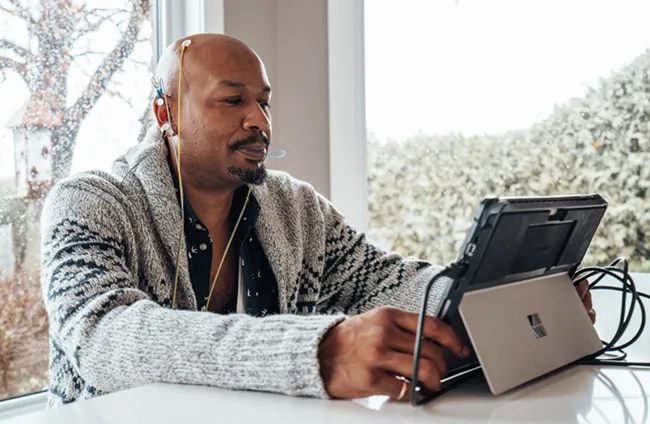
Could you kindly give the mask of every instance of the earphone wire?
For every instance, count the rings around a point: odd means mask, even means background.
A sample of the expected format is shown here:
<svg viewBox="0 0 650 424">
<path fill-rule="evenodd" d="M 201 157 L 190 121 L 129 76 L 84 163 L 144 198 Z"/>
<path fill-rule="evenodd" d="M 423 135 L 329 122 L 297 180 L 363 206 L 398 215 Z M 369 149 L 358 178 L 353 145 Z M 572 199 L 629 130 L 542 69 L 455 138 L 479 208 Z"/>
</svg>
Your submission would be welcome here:
<svg viewBox="0 0 650 424">
<path fill-rule="evenodd" d="M 613 261 L 608 267 L 585 267 L 575 272 L 573 284 L 577 285 L 595 275 L 600 274 L 597 279 L 589 284 L 590 290 L 607 290 L 621 292 L 621 307 L 619 324 L 615 333 L 609 342 L 603 341 L 603 348 L 596 352 L 577 361 L 578 364 L 589 365 L 603 365 L 646 368 L 650 366 L 650 362 L 634 362 L 626 361 L 627 355 L 624 349 L 635 343 L 642 335 L 646 328 L 646 310 L 643 299 L 650 300 L 650 295 L 637 289 L 634 281 L 629 272 L 629 264 L 626 258 L 620 257 Z M 640 313 L 640 322 L 636 333 L 627 341 L 619 344 L 630 324 L 637 306 Z M 598 285 L 606 276 L 621 283 L 622 287 Z M 615 353 L 621 353 L 618 357 L 610 359 L 601 359 L 602 355 Z M 628 308 L 627 301 L 628 294 L 632 298 Z M 622 269 L 618 265 L 622 265 Z"/>
<path fill-rule="evenodd" d="M 176 149 L 171 149 L 175 154 L 178 176 L 181 217 L 180 231 L 177 256 L 172 303 L 172 309 L 176 308 L 177 295 L 180 272 L 180 267 L 184 234 L 185 215 L 184 202 L 184 195 L 181 168 L 181 152 L 180 148 L 181 132 L 181 98 L 182 78 L 183 60 L 186 47 L 190 44 L 187 39 L 182 45 L 180 56 L 178 84 L 177 119 L 177 138 Z M 252 188 L 249 186 L 245 201 L 220 261 L 217 271 L 211 285 L 205 308 L 208 309 L 214 289 L 229 250 L 248 204 Z M 169 106 L 167 102 L 165 103 L 168 114 L 168 120 L 170 125 L 169 132 L 173 134 L 171 127 L 171 117 L 169 113 Z M 164 84 L 161 79 L 160 85 L 164 93 Z"/>
<path fill-rule="evenodd" d="M 209 293 L 206 304 L 206 311 L 209 307 L 211 299 L 217 280 L 219 276 L 224 262 L 230 247 L 234 239 L 237 230 L 247 206 L 249 199 L 251 191 L 250 185 L 249 187 L 242 210 L 241 210 L 235 225 L 225 249 L 220 261 L 217 271 L 211 285 Z"/>
<path fill-rule="evenodd" d="M 177 258 L 176 268 L 174 280 L 174 285 L 172 301 L 172 309 L 175 309 L 176 305 L 178 284 L 180 272 L 180 266 L 184 233 L 185 212 L 184 207 L 184 197 L 181 167 L 181 152 L 180 148 L 181 132 L 181 97 L 182 75 L 184 53 L 187 46 L 186 43 L 183 43 L 180 56 L 178 86 L 177 117 L 177 129 L 176 158 L 179 187 L 179 192 L 181 215 L 180 233 L 179 238 Z M 171 120 L 171 116 L 168 116 L 168 121 Z M 172 131 L 170 122 L 170 132 Z"/>
</svg>

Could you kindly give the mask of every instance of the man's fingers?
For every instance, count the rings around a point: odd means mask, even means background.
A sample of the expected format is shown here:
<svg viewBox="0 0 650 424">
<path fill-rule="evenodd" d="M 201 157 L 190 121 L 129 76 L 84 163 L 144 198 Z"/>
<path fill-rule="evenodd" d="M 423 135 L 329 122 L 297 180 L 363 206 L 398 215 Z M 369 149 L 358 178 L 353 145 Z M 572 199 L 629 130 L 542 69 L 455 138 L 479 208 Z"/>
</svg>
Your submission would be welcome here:
<svg viewBox="0 0 650 424">
<path fill-rule="evenodd" d="M 585 280 L 581 282 L 576 287 L 576 289 L 581 300 L 582 299 L 583 299 L 586 293 L 589 293 L 589 281 Z"/>
<path fill-rule="evenodd" d="M 595 324 L 596 318 L 596 313 L 593 307 L 592 293 L 589 289 L 589 283 L 586 279 L 576 286 L 576 290 L 582 302 L 585 309 L 588 313 L 592 324 Z"/>
<path fill-rule="evenodd" d="M 385 361 L 377 365 L 385 371 L 412 379 L 413 373 L 413 357 L 412 355 L 390 350 L 385 357 Z M 435 363 L 427 359 L 421 358 L 418 373 L 418 381 L 431 391 L 437 391 L 440 387 L 441 376 Z"/>
<path fill-rule="evenodd" d="M 587 291 L 585 295 L 582 298 L 582 302 L 586 310 L 588 311 L 592 309 L 593 309 L 592 296 L 590 291 Z"/>
<path fill-rule="evenodd" d="M 447 370 L 446 362 L 443 354 L 440 348 L 436 345 L 427 340 L 422 340 L 421 347 L 421 358 L 429 360 L 435 363 L 441 377 L 446 376 Z M 397 351 L 413 355 L 414 353 L 415 342 L 416 338 L 414 334 L 397 329 L 390 339 L 390 345 L 389 347 Z"/>
<path fill-rule="evenodd" d="M 434 317 L 426 316 L 423 329 L 423 337 L 431 339 L 448 348 L 459 357 L 466 357 L 470 355 L 469 347 L 464 345 L 460 338 L 450 326 L 444 322 Z M 399 327 L 413 334 L 416 334 L 418 322 L 419 314 L 403 311 L 399 311 L 395 316 L 395 321 Z"/>
<path fill-rule="evenodd" d="M 379 374 L 377 388 L 376 386 L 377 391 L 376 395 L 381 395 L 388 396 L 393 399 L 402 401 L 410 399 L 410 383 L 400 378 L 395 377 L 395 375 L 390 373 L 391 372 L 378 371 Z"/>
<path fill-rule="evenodd" d="M 592 324 L 595 324 L 596 320 L 596 311 L 592 308 L 588 310 L 588 313 L 591 320 Z"/>
</svg>

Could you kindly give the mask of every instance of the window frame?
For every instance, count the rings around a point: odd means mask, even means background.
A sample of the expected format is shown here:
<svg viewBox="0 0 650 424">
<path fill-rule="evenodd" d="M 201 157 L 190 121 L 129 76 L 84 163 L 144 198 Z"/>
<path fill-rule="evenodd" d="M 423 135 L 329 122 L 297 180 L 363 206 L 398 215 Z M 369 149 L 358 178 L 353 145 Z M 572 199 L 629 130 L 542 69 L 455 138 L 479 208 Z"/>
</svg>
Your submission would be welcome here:
<svg viewBox="0 0 650 424">
<path fill-rule="evenodd" d="M 366 102 L 365 89 L 364 0 L 327 0 L 327 22 L 328 60 L 327 78 L 328 82 L 329 162 L 329 200 L 345 215 L 348 222 L 359 231 L 366 232 L 368 221 L 367 164 Z M 161 4 L 161 30 L 163 45 L 167 45 L 176 39 L 198 32 L 226 33 L 224 0 L 198 0 L 183 2 L 168 0 L 158 0 Z"/>
<path fill-rule="evenodd" d="M 157 60 L 164 49 L 164 48 L 173 42 L 178 39 L 192 34 L 205 32 L 218 33 L 224 33 L 224 0 L 190 0 L 186 1 L 166 0 L 155 0 L 157 7 L 156 19 L 159 31 L 159 45 L 156 56 Z"/>
<path fill-rule="evenodd" d="M 2 399 L 0 397 L 0 421 L 21 415 L 41 410 L 46 406 L 48 397 L 47 390 L 43 390 L 23 395 Z M 156 64 L 164 47 L 164 41 L 161 31 L 169 31 L 169 27 L 173 28 L 170 23 L 163 20 L 166 16 L 163 12 L 164 3 L 172 3 L 172 0 L 152 0 L 152 43 L 153 53 L 151 69 L 152 73 L 155 73 Z"/>
<path fill-rule="evenodd" d="M 364 232 L 367 227 L 367 191 L 365 91 L 364 0 L 328 0 L 328 46 L 329 142 L 330 199 L 354 227 Z M 153 0 L 153 50 L 152 71 L 156 72 L 155 65 L 165 47 L 178 38 L 200 32 L 225 33 L 224 0 L 190 0 L 183 2 L 172 0 Z M 47 390 L 17 397 L 0 400 L 0 420 L 42 409 L 47 402 Z"/>
<path fill-rule="evenodd" d="M 42 391 L 0 400 L 0 421 L 6 420 L 15 417 L 37 411 L 41 410 L 46 407 L 48 396 L 47 391 Z"/>
<path fill-rule="evenodd" d="M 330 200 L 345 215 L 348 222 L 359 231 L 366 232 L 368 227 L 367 150 L 365 69 L 365 15 L 364 0 L 328 0 L 329 98 L 330 142 Z"/>
</svg>

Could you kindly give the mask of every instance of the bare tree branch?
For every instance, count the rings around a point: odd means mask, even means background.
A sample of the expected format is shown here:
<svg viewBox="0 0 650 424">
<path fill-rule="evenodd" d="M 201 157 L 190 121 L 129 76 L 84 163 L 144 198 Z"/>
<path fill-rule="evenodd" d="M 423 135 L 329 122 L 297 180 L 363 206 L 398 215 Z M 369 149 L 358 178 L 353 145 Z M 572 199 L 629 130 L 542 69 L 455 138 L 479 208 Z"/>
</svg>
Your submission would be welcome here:
<svg viewBox="0 0 650 424">
<path fill-rule="evenodd" d="M 84 16 L 89 17 L 94 17 L 101 20 L 102 22 L 108 20 L 115 22 L 113 19 L 115 16 L 124 15 L 128 16 L 130 12 L 120 9 L 109 10 L 107 9 L 93 9 Z M 127 20 L 125 18 L 117 22 L 123 22 Z M 102 15 L 101 11 L 108 12 L 108 13 Z"/>
<path fill-rule="evenodd" d="M 111 89 L 107 87 L 104 91 L 104 93 L 110 96 L 116 97 L 122 100 L 128 105 L 133 108 L 135 108 L 132 102 L 123 94 L 119 91 Z M 92 74 L 81 67 L 79 67 L 79 71 L 88 78 L 92 78 L 93 76 Z M 115 77 L 117 76 L 117 72 L 114 76 Z M 104 54 L 103 52 L 99 54 Z"/>
<path fill-rule="evenodd" d="M 129 62 L 134 64 L 137 65 L 149 67 L 152 64 L 148 61 L 141 60 L 137 60 L 130 58 L 129 58 Z"/>
<path fill-rule="evenodd" d="M 98 30 L 102 22 L 98 22 L 92 23 L 88 22 L 86 18 L 86 22 L 87 26 L 83 28 L 76 28 L 72 37 L 72 41 L 75 42 L 77 41 L 84 36 L 90 33 Z"/>
<path fill-rule="evenodd" d="M 11 16 L 15 16 L 20 17 L 20 14 L 15 10 L 9 9 L 5 6 L 1 4 L 0 5 L 0 12 L 4 12 L 13 15 Z"/>
<path fill-rule="evenodd" d="M 111 14 L 116 13 L 129 13 L 128 11 L 123 8 L 95 8 L 91 11 L 98 14 L 104 12 Z"/>
<path fill-rule="evenodd" d="M 111 96 L 117 97 L 123 101 L 132 108 L 136 108 L 135 107 L 131 100 L 127 99 L 121 92 L 113 90 L 107 89 L 106 88 L 105 93 Z"/>
<path fill-rule="evenodd" d="M 72 58 L 76 59 L 87 56 L 96 55 L 106 55 L 107 53 L 108 52 L 103 52 L 91 50 L 87 51 L 86 51 L 79 53 L 71 53 L 68 55 Z"/>
<path fill-rule="evenodd" d="M 10 9 L 5 6 L 0 5 L 0 10 L 2 10 L 33 24 L 36 23 L 34 19 L 30 13 L 28 9 L 21 5 L 18 0 L 8 0 L 9 4 L 13 5 L 13 9 Z"/>
<path fill-rule="evenodd" d="M 94 9 L 88 10 L 84 4 L 81 15 L 83 19 L 84 26 L 80 26 L 76 28 L 72 37 L 72 41 L 77 41 L 82 37 L 92 32 L 97 31 L 102 24 L 109 21 L 119 28 L 120 25 L 128 21 L 128 18 L 123 18 L 116 21 L 114 18 L 121 15 L 129 15 L 129 12 L 121 9 Z M 107 14 L 103 14 L 100 12 L 107 12 Z"/>
<path fill-rule="evenodd" d="M 6 69 L 10 69 L 16 71 L 19 75 L 24 76 L 25 74 L 25 66 L 21 63 L 7 57 L 0 56 L 0 70 Z"/>
<path fill-rule="evenodd" d="M 5 39 L 0 39 L 0 49 L 5 49 L 13 51 L 13 52 L 22 57 L 26 60 L 28 60 L 30 56 L 30 54 L 28 50 L 20 46 L 16 45 L 16 44 Z"/>
<path fill-rule="evenodd" d="M 116 46 L 107 56 L 93 74 L 88 85 L 74 104 L 66 110 L 66 120 L 82 121 L 93 107 L 104 91 L 113 76 L 122 66 L 133 51 L 142 23 L 143 19 L 148 12 L 148 1 L 134 1 L 134 10 L 131 15 L 128 25 L 122 37 Z"/>
</svg>

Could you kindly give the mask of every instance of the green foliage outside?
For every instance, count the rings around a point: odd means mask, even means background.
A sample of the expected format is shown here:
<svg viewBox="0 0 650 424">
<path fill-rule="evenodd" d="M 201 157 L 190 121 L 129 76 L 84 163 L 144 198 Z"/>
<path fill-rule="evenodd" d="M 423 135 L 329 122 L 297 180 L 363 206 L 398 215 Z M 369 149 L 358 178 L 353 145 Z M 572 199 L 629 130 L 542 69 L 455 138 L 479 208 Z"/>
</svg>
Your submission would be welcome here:
<svg viewBox="0 0 650 424">
<path fill-rule="evenodd" d="M 650 50 L 579 98 L 573 99 L 558 107 L 545 119 L 526 129 L 503 134 L 469 137 L 458 134 L 439 136 L 418 135 L 405 141 L 378 141 L 371 136 L 369 142 L 369 237 L 389 250 L 443 264 L 454 260 L 477 205 L 484 197 L 499 195 L 531 195 L 599 193 L 609 202 L 608 211 L 585 260 L 585 264 L 605 264 L 619 256 L 630 258 L 632 271 L 650 271 L 650 205 L 648 201 L 650 182 Z"/>
</svg>

